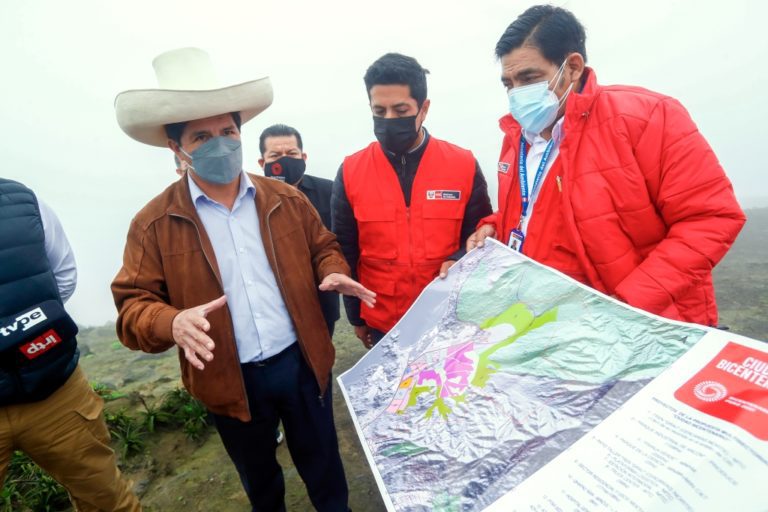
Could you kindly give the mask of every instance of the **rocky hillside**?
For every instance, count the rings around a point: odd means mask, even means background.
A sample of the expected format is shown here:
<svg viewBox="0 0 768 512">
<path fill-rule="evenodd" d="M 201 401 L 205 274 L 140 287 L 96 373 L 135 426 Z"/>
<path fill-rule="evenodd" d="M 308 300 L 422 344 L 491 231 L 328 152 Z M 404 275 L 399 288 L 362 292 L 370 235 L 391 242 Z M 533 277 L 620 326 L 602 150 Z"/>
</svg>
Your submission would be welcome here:
<svg viewBox="0 0 768 512">
<path fill-rule="evenodd" d="M 714 272 L 715 284 L 721 324 L 726 325 L 734 332 L 762 340 L 768 341 L 768 269 L 768 208 L 746 209 L 748 220 L 734 245 Z"/>
</svg>

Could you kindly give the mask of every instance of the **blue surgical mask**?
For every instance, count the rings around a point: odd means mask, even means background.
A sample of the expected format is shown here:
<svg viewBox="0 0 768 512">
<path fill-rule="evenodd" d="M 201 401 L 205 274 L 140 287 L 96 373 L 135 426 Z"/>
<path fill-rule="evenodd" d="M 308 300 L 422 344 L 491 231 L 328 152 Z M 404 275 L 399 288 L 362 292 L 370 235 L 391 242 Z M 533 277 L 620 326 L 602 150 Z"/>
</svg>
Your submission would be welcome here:
<svg viewBox="0 0 768 512">
<path fill-rule="evenodd" d="M 554 123 L 560 106 L 564 103 L 574 84 L 571 84 L 562 98 L 558 98 L 554 91 L 549 88 L 551 83 L 557 84 L 561 78 L 565 64 L 565 60 L 554 78 L 550 81 L 544 81 L 512 89 L 508 92 L 510 113 L 525 131 L 538 135 L 545 129 Z"/>
<path fill-rule="evenodd" d="M 242 149 L 240 141 L 224 136 L 211 138 L 189 154 L 180 148 L 182 152 L 192 160 L 190 167 L 196 174 L 206 181 L 218 184 L 226 184 L 232 182 L 242 171 Z"/>
</svg>

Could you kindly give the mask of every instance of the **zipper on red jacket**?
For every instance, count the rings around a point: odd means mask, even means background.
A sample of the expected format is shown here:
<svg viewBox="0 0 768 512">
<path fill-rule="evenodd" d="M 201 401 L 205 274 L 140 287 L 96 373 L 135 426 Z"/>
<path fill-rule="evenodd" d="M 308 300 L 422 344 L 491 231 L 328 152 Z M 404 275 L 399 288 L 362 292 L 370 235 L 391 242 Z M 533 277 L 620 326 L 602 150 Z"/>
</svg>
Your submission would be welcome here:
<svg viewBox="0 0 768 512">
<path fill-rule="evenodd" d="M 409 272 L 411 275 L 411 282 L 415 281 L 414 261 L 413 252 L 413 239 L 411 219 L 411 213 L 410 206 L 406 206 L 406 213 L 408 236 L 408 241 L 409 245 L 408 249 L 409 261 Z M 397 305 L 396 306 L 396 311 L 399 311 Z"/>
<path fill-rule="evenodd" d="M 405 205 L 406 217 L 406 226 L 408 233 L 408 242 L 409 270 L 413 273 L 413 241 L 411 223 L 410 198 L 409 198 L 405 198 L 403 190 L 403 200 Z M 402 166 L 401 171 L 404 177 L 407 171 L 406 162 L 406 156 L 404 153 L 401 157 L 401 164 Z M 413 188 L 416 183 L 416 177 L 415 174 L 411 186 L 411 197 L 412 195 Z M 405 200 L 408 199 L 408 202 Z"/>
<path fill-rule="evenodd" d="M 240 381 L 247 411 L 250 416 L 250 408 L 247 391 L 245 387 L 243 374 L 239 359 L 239 355 L 237 349 L 236 341 L 234 338 L 234 330 L 232 333 L 232 341 L 235 346 L 236 364 L 240 377 Z M 169 215 L 185 220 L 191 223 L 195 228 L 201 248 L 202 249 L 202 240 L 198 226 L 192 219 L 183 215 L 175 213 L 170 213 Z M 225 295 L 223 285 L 221 281 L 205 251 L 206 250 L 202 250 L 207 263 L 213 272 L 219 284 L 222 295 Z"/>
<path fill-rule="evenodd" d="M 414 259 L 413 256 L 413 241 L 411 220 L 411 216 L 410 205 L 406 209 L 406 214 L 407 224 L 409 243 L 409 263 L 412 268 L 413 266 Z"/>
</svg>

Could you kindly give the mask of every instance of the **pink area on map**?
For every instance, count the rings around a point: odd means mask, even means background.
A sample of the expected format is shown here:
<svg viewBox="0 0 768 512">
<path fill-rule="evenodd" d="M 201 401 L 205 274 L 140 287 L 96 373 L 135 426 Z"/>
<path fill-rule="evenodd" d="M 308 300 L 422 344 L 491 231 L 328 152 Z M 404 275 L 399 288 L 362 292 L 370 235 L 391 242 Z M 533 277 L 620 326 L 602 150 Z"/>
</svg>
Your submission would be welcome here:
<svg viewBox="0 0 768 512">
<path fill-rule="evenodd" d="M 395 414 L 396 413 L 400 410 L 405 408 L 406 400 L 404 399 L 395 399 L 397 400 L 393 400 L 387 409 L 387 412 L 391 414 Z"/>
<path fill-rule="evenodd" d="M 435 382 L 438 387 L 442 386 L 442 376 L 436 371 L 431 369 L 427 369 L 420 372 L 418 378 L 418 384 L 422 384 L 426 380 L 430 379 L 435 381 Z"/>
<path fill-rule="evenodd" d="M 464 344 L 449 348 L 444 365 L 446 379 L 440 394 L 441 397 L 449 397 L 459 395 L 466 389 L 469 384 L 469 380 L 474 368 L 474 363 L 466 354 L 474 349 L 474 342 L 468 342 Z"/>
<path fill-rule="evenodd" d="M 440 398 L 452 397 L 462 394 L 469 385 L 470 378 L 474 370 L 474 361 L 466 355 L 474 349 L 474 342 L 469 341 L 446 349 L 445 356 L 442 367 L 436 370 L 429 367 L 425 361 L 416 361 L 412 363 L 405 377 L 401 382 L 395 396 L 386 410 L 392 414 L 407 407 L 408 398 L 414 385 L 422 385 L 426 381 L 432 381 L 438 390 Z"/>
</svg>

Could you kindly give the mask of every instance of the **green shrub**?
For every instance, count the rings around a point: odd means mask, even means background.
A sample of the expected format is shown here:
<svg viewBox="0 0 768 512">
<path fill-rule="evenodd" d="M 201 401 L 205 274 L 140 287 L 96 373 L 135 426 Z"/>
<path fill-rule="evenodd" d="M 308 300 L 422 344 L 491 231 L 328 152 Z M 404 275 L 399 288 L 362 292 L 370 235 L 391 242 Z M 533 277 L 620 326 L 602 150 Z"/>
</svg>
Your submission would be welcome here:
<svg viewBox="0 0 768 512">
<path fill-rule="evenodd" d="M 142 423 L 127 414 L 123 409 L 115 412 L 105 412 L 105 419 L 113 439 L 117 442 L 122 458 L 128 458 L 140 452 L 144 449 L 146 432 Z"/>
<path fill-rule="evenodd" d="M 198 401 L 193 399 L 189 403 L 185 405 L 183 409 L 184 425 L 183 424 L 184 431 L 188 438 L 194 441 L 200 441 L 207 432 L 209 426 L 207 409 Z"/>
<path fill-rule="evenodd" d="M 21 452 L 15 452 L 10 463 L 4 486 L 0 492 L 0 510 L 52 512 L 71 509 L 67 491 L 51 477 L 36 465 L 31 459 Z"/>
<path fill-rule="evenodd" d="M 159 410 L 167 414 L 170 422 L 174 426 L 178 426 L 184 423 L 184 416 L 183 409 L 195 399 L 183 388 L 178 388 L 169 392 L 162 398 Z"/>
<path fill-rule="evenodd" d="M 150 407 L 142 400 L 145 406 L 145 424 L 151 423 L 153 430 L 157 425 L 172 429 L 182 428 L 187 437 L 194 441 L 200 441 L 209 431 L 210 424 L 207 411 L 204 405 L 189 394 L 186 390 L 179 388 L 168 393 L 163 397 L 159 406 L 155 407 Z"/>
<path fill-rule="evenodd" d="M 105 402 L 109 402 L 125 396 L 125 393 L 119 393 L 115 390 L 104 384 L 95 382 L 92 382 L 91 385 L 92 388 Z"/>
<path fill-rule="evenodd" d="M 157 425 L 167 424 L 169 420 L 169 415 L 165 412 L 161 411 L 159 407 L 148 404 L 144 397 L 137 392 L 135 396 L 145 409 L 140 413 L 142 420 L 140 421 L 149 433 L 154 433 Z"/>
</svg>

